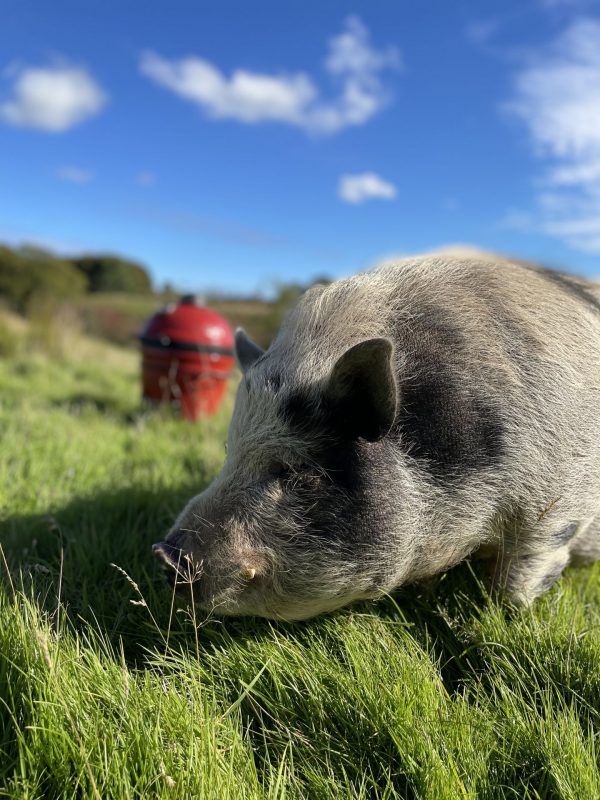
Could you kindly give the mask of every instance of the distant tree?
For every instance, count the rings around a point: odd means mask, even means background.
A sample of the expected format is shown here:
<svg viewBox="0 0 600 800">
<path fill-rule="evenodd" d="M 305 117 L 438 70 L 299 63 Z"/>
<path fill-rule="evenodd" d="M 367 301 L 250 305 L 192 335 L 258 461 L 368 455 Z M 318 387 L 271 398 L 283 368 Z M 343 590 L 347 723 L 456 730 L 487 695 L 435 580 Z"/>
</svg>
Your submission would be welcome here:
<svg viewBox="0 0 600 800">
<path fill-rule="evenodd" d="M 287 284 L 283 283 L 278 283 L 273 287 L 274 293 L 273 299 L 269 305 L 269 312 L 267 313 L 265 321 L 270 331 L 270 338 L 272 338 L 280 327 L 288 312 L 305 290 L 304 286 L 294 283 Z"/>
<path fill-rule="evenodd" d="M 314 278 L 311 281 L 308 288 L 318 285 L 322 285 L 325 286 L 329 285 L 333 282 L 332 278 L 326 275 L 319 275 Z"/>
<path fill-rule="evenodd" d="M 150 276 L 146 268 L 139 264 L 116 256 L 106 255 L 94 255 L 90 256 L 82 256 L 71 261 L 86 278 L 90 292 L 112 292 L 143 293 L 152 292 L 152 284 Z"/>
<path fill-rule="evenodd" d="M 168 302 L 175 301 L 181 294 L 170 281 L 165 281 L 159 293 L 162 299 Z"/>
<path fill-rule="evenodd" d="M 285 283 L 280 283 L 275 286 L 275 288 L 273 304 L 287 310 L 300 296 L 305 291 L 306 287 L 297 283 L 283 284 Z"/>
<path fill-rule="evenodd" d="M 86 288 L 86 281 L 77 269 L 71 264 L 42 249 L 28 246 L 16 249 L 0 245 L 0 296 L 19 312 L 26 313 L 34 302 L 43 301 L 60 301 L 72 298 L 84 292 Z"/>
</svg>

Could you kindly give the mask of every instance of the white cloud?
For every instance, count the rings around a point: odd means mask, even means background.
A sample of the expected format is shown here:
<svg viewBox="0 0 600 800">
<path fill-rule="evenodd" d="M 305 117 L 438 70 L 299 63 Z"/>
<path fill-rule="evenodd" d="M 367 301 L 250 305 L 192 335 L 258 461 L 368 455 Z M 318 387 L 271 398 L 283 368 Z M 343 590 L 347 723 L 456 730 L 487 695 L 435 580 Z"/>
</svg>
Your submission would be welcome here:
<svg viewBox="0 0 600 800">
<path fill-rule="evenodd" d="M 533 141 L 543 154 L 561 158 L 580 159 L 600 153 L 600 22 L 585 20 L 573 24 L 559 39 L 549 53 L 537 58 L 516 76 L 516 97 L 508 107 L 523 120 L 528 128 Z"/>
<path fill-rule="evenodd" d="M 275 77 L 236 70 L 229 80 L 215 67 L 207 61 L 192 57 L 173 63 L 152 52 L 143 55 L 140 67 L 143 74 L 179 95 L 204 107 L 210 115 L 219 118 L 232 118 L 248 123 L 270 120 L 275 120 L 299 123 L 306 105 L 313 100 L 316 90 L 305 75 Z"/>
<path fill-rule="evenodd" d="M 98 113 L 104 106 L 107 101 L 107 95 L 84 68 L 61 65 L 44 67 L 22 67 L 17 69 L 12 90 L 12 97 L 0 104 L 0 120 L 15 126 L 29 127 L 51 132 L 62 132 Z"/>
<path fill-rule="evenodd" d="M 89 170 L 74 166 L 61 166 L 56 172 L 57 177 L 65 181 L 77 184 L 85 184 L 90 182 L 94 177 L 94 171 Z"/>
<path fill-rule="evenodd" d="M 526 233 L 535 230 L 536 225 L 531 212 L 516 208 L 510 208 L 499 222 L 498 227 L 522 232 Z"/>
<path fill-rule="evenodd" d="M 598 232 L 600 228 L 600 20 L 580 19 L 570 25 L 551 46 L 532 56 L 529 62 L 515 76 L 513 97 L 506 108 L 525 124 L 534 153 L 548 165 L 541 181 L 542 189 L 538 195 L 538 209 L 535 229 L 560 238 L 576 249 L 600 253 Z"/>
<path fill-rule="evenodd" d="M 346 174 L 341 176 L 338 186 L 338 196 L 346 202 L 353 204 L 359 204 L 371 199 L 383 199 L 390 200 L 396 197 L 396 189 L 394 185 L 385 180 L 375 173 L 368 172 L 354 175 Z"/>
<path fill-rule="evenodd" d="M 324 99 L 319 88 L 306 73 L 282 74 L 268 74 L 236 69 L 229 77 L 209 61 L 193 56 L 177 60 L 170 60 L 150 51 L 143 54 L 140 60 L 140 70 L 142 74 L 181 97 L 201 107 L 209 117 L 216 119 L 233 119 L 243 123 L 278 122 L 299 127 L 312 133 L 333 134 L 349 126 L 364 124 L 384 107 L 388 99 L 379 75 L 386 68 L 400 66 L 400 54 L 394 47 L 379 51 L 372 47 L 368 30 L 357 17 L 349 17 L 345 22 L 342 32 L 330 40 L 324 67 L 338 88 L 337 94 L 329 99 Z"/>
<path fill-rule="evenodd" d="M 600 183 L 600 159 L 586 162 L 565 165 L 556 167 L 552 169 L 548 176 L 550 184 L 557 186 L 574 186 Z"/>
</svg>

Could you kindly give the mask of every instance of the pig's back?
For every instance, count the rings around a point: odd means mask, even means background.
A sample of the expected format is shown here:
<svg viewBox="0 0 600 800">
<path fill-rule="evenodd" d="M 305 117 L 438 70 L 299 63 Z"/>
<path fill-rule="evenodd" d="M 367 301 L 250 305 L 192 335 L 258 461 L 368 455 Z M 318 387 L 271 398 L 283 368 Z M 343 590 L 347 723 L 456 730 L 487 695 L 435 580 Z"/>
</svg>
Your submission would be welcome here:
<svg viewBox="0 0 600 800">
<path fill-rule="evenodd" d="M 518 491 L 526 485 L 543 496 L 579 482 L 583 492 L 600 481 L 600 292 L 591 284 L 572 277 L 482 254 L 440 254 L 395 263 L 307 292 L 284 325 L 270 349 L 278 364 L 285 364 L 286 383 L 319 387 L 339 355 L 357 342 L 377 335 L 393 339 L 401 401 L 394 431 L 402 451 L 432 479 L 445 486 L 485 477 Z"/>
<path fill-rule="evenodd" d="M 396 343 L 401 401 L 397 429 L 402 446 L 439 481 L 446 484 L 485 474 L 501 483 L 512 486 L 512 494 L 534 494 L 541 505 L 549 494 L 575 493 L 593 500 L 600 492 L 600 292 L 590 283 L 570 276 L 526 265 L 483 257 L 447 257 L 442 255 L 412 264 L 383 268 L 396 284 L 398 309 L 388 317 L 388 331 Z"/>
</svg>

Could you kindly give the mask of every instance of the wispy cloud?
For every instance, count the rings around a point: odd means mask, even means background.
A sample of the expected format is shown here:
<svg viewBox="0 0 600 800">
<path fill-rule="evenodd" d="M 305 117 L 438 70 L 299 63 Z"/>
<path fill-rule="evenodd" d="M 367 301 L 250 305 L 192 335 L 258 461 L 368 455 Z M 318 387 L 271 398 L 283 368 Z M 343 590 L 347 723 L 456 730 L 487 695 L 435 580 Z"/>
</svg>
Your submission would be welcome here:
<svg viewBox="0 0 600 800">
<path fill-rule="evenodd" d="M 473 20 L 467 24 L 465 31 L 468 40 L 477 45 L 485 45 L 497 33 L 501 26 L 501 21 L 499 17 L 489 17 L 491 18 Z"/>
<path fill-rule="evenodd" d="M 352 16 L 346 19 L 342 32 L 330 40 L 324 67 L 338 88 L 337 95 L 325 100 L 320 89 L 306 73 L 270 74 L 237 69 L 229 77 L 208 60 L 193 56 L 173 61 L 151 51 L 142 54 L 139 65 L 141 73 L 159 85 L 202 108 L 211 119 L 233 119 L 246 124 L 277 122 L 295 126 L 312 133 L 333 134 L 347 127 L 364 124 L 383 108 L 388 100 L 388 95 L 381 81 L 381 71 L 400 66 L 400 53 L 395 47 L 376 49 L 372 46 L 369 32 L 358 17 Z"/>
<path fill-rule="evenodd" d="M 142 171 L 137 174 L 135 179 L 137 184 L 141 187 L 148 188 L 152 186 L 156 183 L 156 174 L 151 171 Z"/>
<path fill-rule="evenodd" d="M 76 240 L 64 239 L 51 236 L 34 229 L 0 225 L 0 240 L 14 246 L 33 246 L 57 252 L 63 255 L 75 255 L 92 250 L 101 250 L 105 248 L 100 244 Z"/>
<path fill-rule="evenodd" d="M 0 104 L 0 121 L 16 126 L 32 128 L 54 133 L 63 132 L 100 112 L 107 102 L 107 94 L 84 68 L 60 64 L 43 67 L 22 67 L 10 71 L 13 78 L 12 96 Z"/>
<path fill-rule="evenodd" d="M 341 176 L 338 185 L 338 195 L 343 201 L 353 204 L 359 204 L 371 199 L 381 199 L 390 200 L 396 197 L 396 187 L 391 183 L 385 180 L 376 173 L 368 172 L 359 174 L 346 174 Z"/>
<path fill-rule="evenodd" d="M 530 60 L 515 76 L 513 96 L 505 108 L 525 125 L 533 151 L 547 166 L 539 183 L 537 210 L 534 225 L 535 229 L 564 240 L 571 246 L 582 251 L 600 253 L 600 20 L 580 19 L 573 23 L 547 48 L 533 55 Z"/>
<path fill-rule="evenodd" d="M 445 197 L 442 201 L 442 208 L 447 211 L 454 212 L 459 211 L 462 205 L 460 199 L 453 195 Z"/>
<path fill-rule="evenodd" d="M 199 234 L 248 247 L 271 248 L 286 245 L 287 241 L 281 237 L 269 231 L 256 228 L 232 220 L 214 216 L 163 208 L 141 206 L 135 208 L 136 213 L 155 224 L 168 226 L 189 234 Z"/>
<path fill-rule="evenodd" d="M 555 10 L 577 11 L 582 9 L 583 7 L 588 6 L 596 5 L 599 0 L 538 0 L 541 6 L 545 9 L 554 11 Z"/>
<path fill-rule="evenodd" d="M 93 180 L 94 176 L 94 172 L 90 170 L 81 168 L 76 166 L 62 166 L 56 170 L 57 177 L 65 181 L 77 184 L 86 184 Z"/>
<path fill-rule="evenodd" d="M 138 217 L 152 224 L 176 230 L 181 234 L 197 237 L 208 237 L 219 240 L 231 245 L 237 245 L 248 248 L 305 255 L 309 262 L 326 262 L 330 264 L 348 263 L 349 255 L 342 250 L 308 242 L 305 235 L 298 240 L 268 229 L 256 227 L 237 220 L 199 213 L 151 205 L 145 203 L 132 206 L 129 210 Z"/>
</svg>

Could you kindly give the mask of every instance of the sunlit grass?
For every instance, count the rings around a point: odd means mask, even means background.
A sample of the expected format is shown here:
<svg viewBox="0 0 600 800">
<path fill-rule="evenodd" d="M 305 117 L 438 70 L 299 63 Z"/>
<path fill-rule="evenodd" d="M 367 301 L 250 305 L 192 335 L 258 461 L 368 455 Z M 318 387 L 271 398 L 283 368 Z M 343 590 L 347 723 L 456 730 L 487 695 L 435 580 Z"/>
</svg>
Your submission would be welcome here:
<svg viewBox="0 0 600 800">
<path fill-rule="evenodd" d="M 464 565 L 426 587 L 405 589 L 385 602 L 363 605 L 306 623 L 278 624 L 249 619 L 195 625 L 190 612 L 172 610 L 171 597 L 150 557 L 150 544 L 161 537 L 186 499 L 206 485 L 221 464 L 230 401 L 216 419 L 194 426 L 140 407 L 136 355 L 74 342 L 71 354 L 58 361 L 21 352 L 0 363 L 0 796 L 19 798 L 449 798 L 599 798 L 600 666 L 600 568 L 573 570 L 531 610 L 514 612 L 490 603 L 472 567 Z"/>
</svg>

